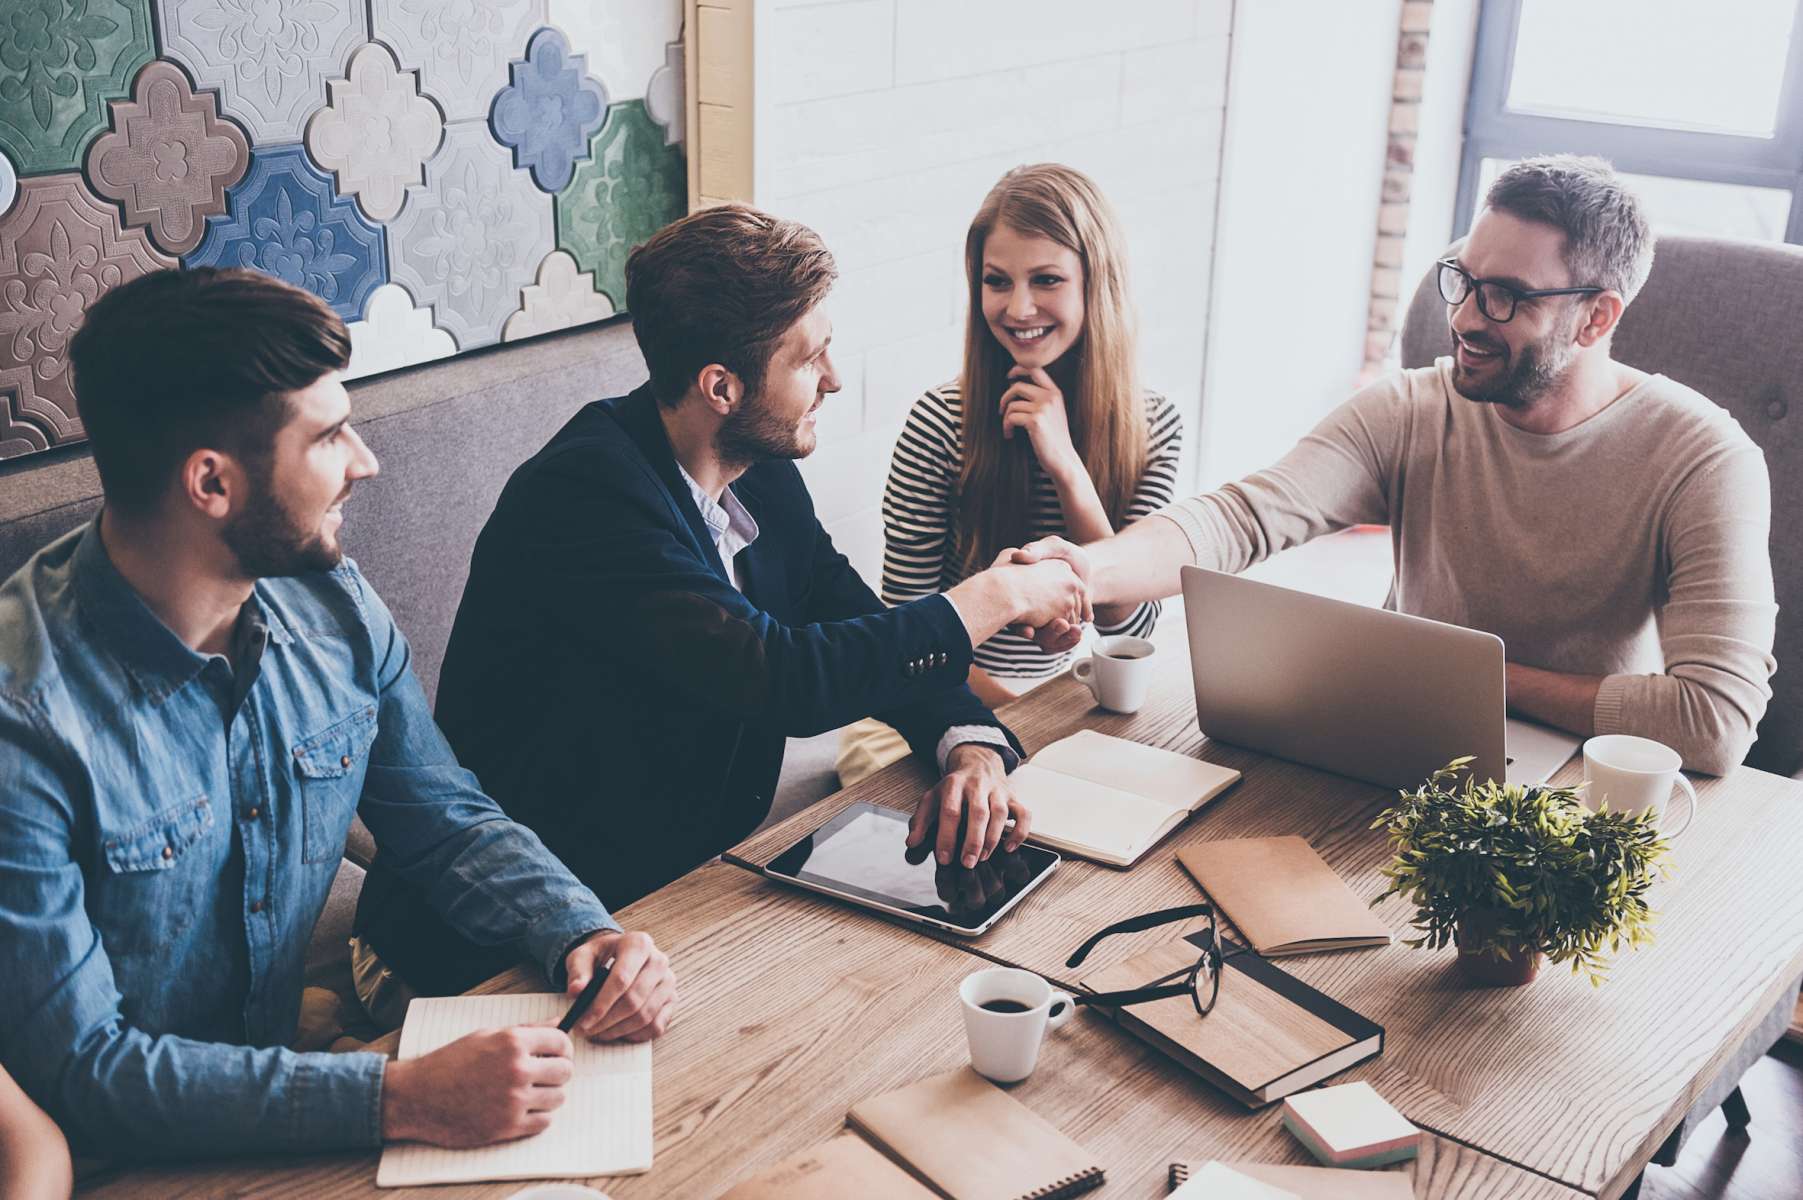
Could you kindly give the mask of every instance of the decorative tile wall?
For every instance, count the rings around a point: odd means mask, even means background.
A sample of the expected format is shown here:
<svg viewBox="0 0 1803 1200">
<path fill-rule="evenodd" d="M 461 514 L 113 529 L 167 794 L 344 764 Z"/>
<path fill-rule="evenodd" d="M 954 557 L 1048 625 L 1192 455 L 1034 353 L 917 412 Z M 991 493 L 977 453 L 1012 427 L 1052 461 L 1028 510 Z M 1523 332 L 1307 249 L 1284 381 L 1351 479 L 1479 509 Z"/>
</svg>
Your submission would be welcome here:
<svg viewBox="0 0 1803 1200">
<path fill-rule="evenodd" d="M 683 113 L 682 0 L 0 0 L 0 458 L 16 457 L 84 440 L 66 368 L 66 346 L 87 308 L 105 289 L 163 266 L 229 265 L 262 270 L 320 294 L 351 326 L 354 378 L 602 319 L 623 308 L 623 263 L 629 249 L 687 209 Z"/>
</svg>

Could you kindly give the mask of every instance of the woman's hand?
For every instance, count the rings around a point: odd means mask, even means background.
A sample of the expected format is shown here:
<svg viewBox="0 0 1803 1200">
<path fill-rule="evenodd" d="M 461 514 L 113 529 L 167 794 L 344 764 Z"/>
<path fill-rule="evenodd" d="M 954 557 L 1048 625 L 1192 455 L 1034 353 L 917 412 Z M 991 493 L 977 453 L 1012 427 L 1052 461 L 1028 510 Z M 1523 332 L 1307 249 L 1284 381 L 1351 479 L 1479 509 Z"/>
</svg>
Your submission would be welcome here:
<svg viewBox="0 0 1803 1200">
<path fill-rule="evenodd" d="M 1009 373 L 1010 382 L 999 401 L 1003 438 L 1011 438 L 1017 429 L 1025 431 L 1040 465 L 1055 481 L 1070 477 L 1073 472 L 1087 474 L 1071 438 L 1065 402 L 1062 392 L 1043 368 L 1015 366 Z"/>
</svg>

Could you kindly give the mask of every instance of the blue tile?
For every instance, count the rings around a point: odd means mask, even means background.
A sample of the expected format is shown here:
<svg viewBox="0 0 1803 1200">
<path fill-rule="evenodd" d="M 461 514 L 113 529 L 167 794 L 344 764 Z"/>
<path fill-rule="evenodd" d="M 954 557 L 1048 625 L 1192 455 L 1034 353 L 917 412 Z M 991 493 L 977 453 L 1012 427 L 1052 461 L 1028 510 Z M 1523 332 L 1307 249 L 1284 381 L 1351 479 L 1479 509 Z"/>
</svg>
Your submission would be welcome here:
<svg viewBox="0 0 1803 1200">
<path fill-rule="evenodd" d="M 528 43 L 525 59 L 511 64 L 511 82 L 496 95 L 490 114 L 490 126 L 497 141 L 511 149 L 515 167 L 529 169 L 538 188 L 555 194 L 569 184 L 577 163 L 590 157 L 590 137 L 603 126 L 609 106 L 604 84 L 588 75 L 586 56 L 572 53 L 563 33 L 547 27 L 538 31 Z"/>
<path fill-rule="evenodd" d="M 388 280 L 384 231 L 363 216 L 352 199 L 338 195 L 330 178 L 307 161 L 302 147 L 296 145 L 255 149 L 245 178 L 228 192 L 226 215 L 210 218 L 206 234 L 196 251 L 183 259 L 184 266 L 233 266 L 261 270 L 320 295 L 346 321 L 358 320 L 368 295 Z"/>
</svg>

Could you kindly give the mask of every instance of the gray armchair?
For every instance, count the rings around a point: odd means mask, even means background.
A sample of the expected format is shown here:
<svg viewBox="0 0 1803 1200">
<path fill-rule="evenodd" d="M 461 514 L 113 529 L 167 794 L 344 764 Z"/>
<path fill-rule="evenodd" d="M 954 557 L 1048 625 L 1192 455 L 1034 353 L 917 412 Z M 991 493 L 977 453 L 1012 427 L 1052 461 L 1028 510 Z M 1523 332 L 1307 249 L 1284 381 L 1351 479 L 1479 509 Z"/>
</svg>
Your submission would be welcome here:
<svg viewBox="0 0 1803 1200">
<path fill-rule="evenodd" d="M 1644 370 L 1664 374 L 1693 388 L 1729 410 L 1765 454 L 1773 490 L 1772 560 L 1778 604 L 1773 695 L 1746 763 L 1774 773 L 1794 776 L 1803 766 L 1803 539 L 1797 539 L 1792 522 L 1803 510 L 1803 317 L 1803 248 L 1672 235 L 1658 240 L 1654 267 L 1643 290 L 1623 315 L 1614 343 L 1615 358 Z M 1443 304 L 1431 269 L 1412 298 L 1401 337 L 1402 366 L 1425 366 L 1452 350 Z"/>
<path fill-rule="evenodd" d="M 1654 267 L 1643 290 L 1624 313 L 1613 344 L 1616 359 L 1681 381 L 1728 409 L 1765 454 L 1773 492 L 1772 564 L 1778 605 L 1773 695 L 1746 764 L 1771 772 L 1803 778 L 1803 588 L 1803 540 L 1796 536 L 1795 520 L 1803 514 L 1803 337 L 1799 336 L 1799 312 L 1803 312 L 1803 248 L 1672 235 L 1658 240 Z M 1726 1064 L 1652 1160 L 1669 1167 L 1698 1121 L 1720 1105 L 1733 1128 L 1743 1128 L 1750 1118 L 1737 1084 L 1745 1071 L 1783 1037 L 1797 1009 L 1796 988 L 1791 988 Z M 1400 340 L 1404 367 L 1424 366 L 1452 350 L 1445 309 L 1431 268 L 1414 293 Z"/>
</svg>

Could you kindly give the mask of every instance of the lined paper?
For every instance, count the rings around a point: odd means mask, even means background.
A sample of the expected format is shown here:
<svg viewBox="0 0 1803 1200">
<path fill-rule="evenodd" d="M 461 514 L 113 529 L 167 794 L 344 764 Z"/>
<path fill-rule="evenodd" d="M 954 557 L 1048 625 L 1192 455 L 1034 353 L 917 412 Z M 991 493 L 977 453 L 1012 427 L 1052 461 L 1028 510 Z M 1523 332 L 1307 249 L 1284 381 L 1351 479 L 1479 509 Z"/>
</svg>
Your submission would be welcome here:
<svg viewBox="0 0 1803 1200">
<path fill-rule="evenodd" d="M 397 1143 L 384 1148 L 376 1178 L 377 1187 L 550 1178 L 577 1178 L 645 1172 L 653 1164 L 651 1043 L 596 1043 L 575 1039 L 572 1080 L 565 1087 L 566 1103 L 553 1114 L 549 1128 L 531 1137 L 476 1149 L 446 1149 L 418 1143 Z M 476 1030 L 560 1020 L 570 1001 L 563 995 L 544 993 L 418 998 L 410 1002 L 397 1056 L 403 1060 L 419 1057 Z"/>
</svg>

